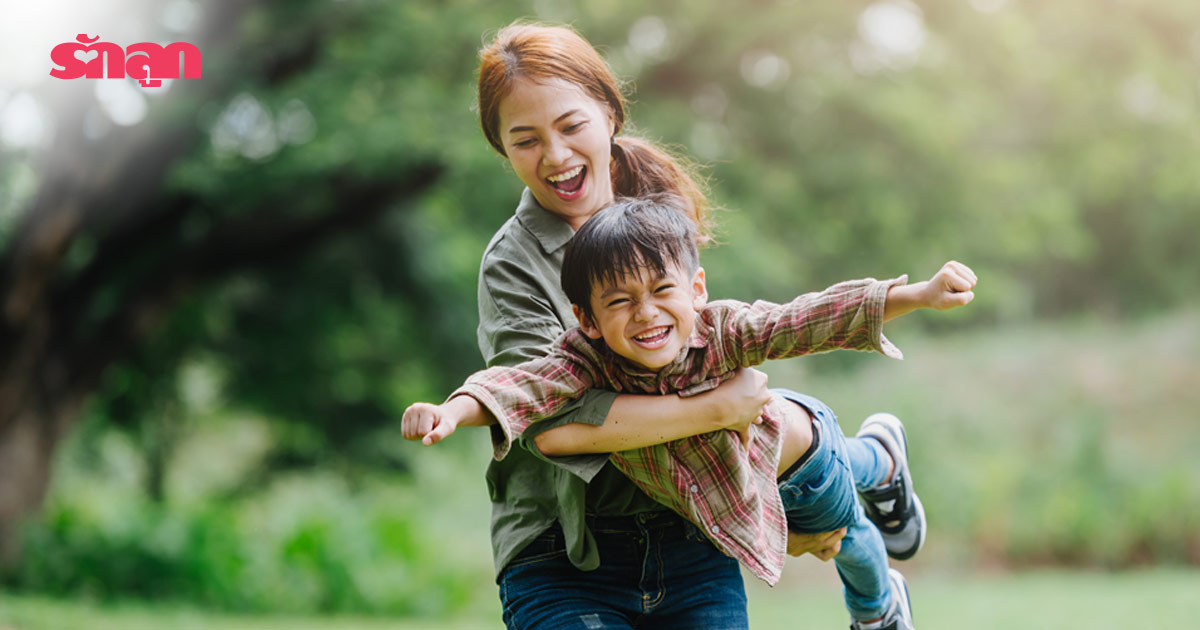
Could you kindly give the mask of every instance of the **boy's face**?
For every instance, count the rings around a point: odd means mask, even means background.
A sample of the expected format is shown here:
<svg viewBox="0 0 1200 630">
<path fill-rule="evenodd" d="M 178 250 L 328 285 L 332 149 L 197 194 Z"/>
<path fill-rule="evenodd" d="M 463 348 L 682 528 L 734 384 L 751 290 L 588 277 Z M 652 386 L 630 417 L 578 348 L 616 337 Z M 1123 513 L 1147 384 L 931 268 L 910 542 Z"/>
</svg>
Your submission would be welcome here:
<svg viewBox="0 0 1200 630">
<path fill-rule="evenodd" d="M 648 369 L 656 370 L 672 362 L 686 345 L 693 330 L 697 310 L 705 304 L 707 297 L 703 268 L 698 268 L 693 275 L 677 263 L 672 263 L 663 276 L 651 277 L 652 272 L 644 270 L 637 274 L 628 274 L 615 284 L 597 283 L 593 285 L 591 297 L 592 317 L 585 316 L 577 305 L 573 307 L 583 332 L 591 339 L 602 338 L 615 353 Z"/>
</svg>

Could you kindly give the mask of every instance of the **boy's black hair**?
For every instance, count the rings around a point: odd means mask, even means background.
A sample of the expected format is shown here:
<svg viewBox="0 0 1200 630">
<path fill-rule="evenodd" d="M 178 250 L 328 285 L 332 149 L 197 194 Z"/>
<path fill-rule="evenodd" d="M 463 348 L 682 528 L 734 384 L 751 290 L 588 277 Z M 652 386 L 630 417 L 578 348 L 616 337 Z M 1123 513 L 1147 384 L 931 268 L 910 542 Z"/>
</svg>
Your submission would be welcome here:
<svg viewBox="0 0 1200 630">
<path fill-rule="evenodd" d="M 697 243 L 697 228 L 687 215 L 685 202 L 677 196 L 664 194 L 638 198 L 624 198 L 599 211 L 576 232 L 566 247 L 561 274 L 561 287 L 571 303 L 578 306 L 588 318 L 593 316 L 590 298 L 593 286 L 608 283 L 615 284 L 627 275 L 648 272 L 657 276 L 665 275 L 670 264 L 679 264 L 692 274 L 699 266 Z"/>
</svg>

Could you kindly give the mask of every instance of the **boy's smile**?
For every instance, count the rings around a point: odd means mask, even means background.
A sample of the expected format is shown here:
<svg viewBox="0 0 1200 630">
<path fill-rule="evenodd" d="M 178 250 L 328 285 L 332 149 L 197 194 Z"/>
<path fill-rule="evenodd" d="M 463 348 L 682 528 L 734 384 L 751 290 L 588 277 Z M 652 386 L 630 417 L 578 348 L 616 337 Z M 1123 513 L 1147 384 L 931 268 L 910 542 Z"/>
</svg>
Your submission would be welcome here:
<svg viewBox="0 0 1200 630">
<path fill-rule="evenodd" d="M 694 329 L 696 313 L 705 303 L 707 298 L 703 268 L 698 268 L 692 275 L 679 263 L 671 263 L 663 276 L 643 268 L 639 274 L 627 274 L 616 283 L 599 282 L 593 286 L 591 299 L 592 317 L 585 316 L 579 306 L 574 307 L 583 332 L 591 339 L 603 338 L 608 346 L 619 355 L 647 369 L 657 370 L 671 363 L 685 347 Z"/>
</svg>

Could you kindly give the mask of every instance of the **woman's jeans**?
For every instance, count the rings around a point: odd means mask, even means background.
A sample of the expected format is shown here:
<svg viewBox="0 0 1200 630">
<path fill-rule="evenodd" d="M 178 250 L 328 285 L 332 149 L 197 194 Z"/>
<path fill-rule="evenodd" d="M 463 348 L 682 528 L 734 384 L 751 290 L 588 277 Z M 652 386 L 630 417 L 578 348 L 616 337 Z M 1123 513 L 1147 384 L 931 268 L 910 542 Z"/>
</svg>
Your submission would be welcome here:
<svg viewBox="0 0 1200 630">
<path fill-rule="evenodd" d="M 585 630 L 645 628 L 649 629 L 744 630 L 748 628 L 747 601 L 738 562 L 723 554 L 695 527 L 672 512 L 665 510 L 626 517 L 589 517 L 588 522 L 599 548 L 600 566 L 594 571 L 580 571 L 567 558 L 561 530 L 556 524 L 529 545 L 501 572 L 499 583 L 504 621 L 509 630 Z"/>
<path fill-rule="evenodd" d="M 834 560 L 844 587 L 845 603 L 852 617 L 859 620 L 873 619 L 884 614 L 890 606 L 891 598 L 886 550 L 879 531 L 867 518 L 857 499 L 856 490 L 872 487 L 885 479 L 889 465 L 878 442 L 872 439 L 846 438 L 830 408 L 814 397 L 776 388 L 774 392 L 806 408 L 813 417 L 816 446 L 802 465 L 779 484 L 789 529 L 802 533 L 820 533 L 848 527 L 840 551 Z"/>
</svg>

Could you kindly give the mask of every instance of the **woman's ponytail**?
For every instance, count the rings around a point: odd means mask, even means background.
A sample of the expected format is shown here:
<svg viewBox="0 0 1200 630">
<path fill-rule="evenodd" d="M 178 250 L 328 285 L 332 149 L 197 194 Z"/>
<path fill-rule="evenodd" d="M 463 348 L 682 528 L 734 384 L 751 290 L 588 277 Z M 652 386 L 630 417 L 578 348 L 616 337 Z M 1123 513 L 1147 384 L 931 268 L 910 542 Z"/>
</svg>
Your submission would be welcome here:
<svg viewBox="0 0 1200 630">
<path fill-rule="evenodd" d="M 689 161 L 649 141 L 637 137 L 622 136 L 614 140 L 612 147 L 611 174 L 614 194 L 619 197 L 644 197 L 649 195 L 665 193 L 676 195 L 686 201 L 691 218 L 697 226 L 700 244 L 706 243 L 712 239 L 712 227 L 706 189 L 703 179 L 698 175 L 696 166 Z"/>
</svg>

